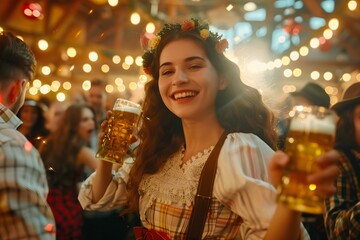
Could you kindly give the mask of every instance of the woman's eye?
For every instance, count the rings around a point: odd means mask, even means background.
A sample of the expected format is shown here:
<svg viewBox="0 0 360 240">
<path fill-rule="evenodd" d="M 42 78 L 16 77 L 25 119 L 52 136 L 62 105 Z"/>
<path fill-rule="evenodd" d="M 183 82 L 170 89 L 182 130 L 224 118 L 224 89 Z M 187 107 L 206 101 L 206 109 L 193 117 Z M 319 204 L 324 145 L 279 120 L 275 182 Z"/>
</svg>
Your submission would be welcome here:
<svg viewBox="0 0 360 240">
<path fill-rule="evenodd" d="M 172 73 L 174 71 L 168 70 L 164 70 L 166 71 L 163 71 L 161 75 L 167 75 Z"/>
<path fill-rule="evenodd" d="M 190 68 L 193 69 L 198 69 L 203 67 L 200 65 L 191 65 Z"/>
</svg>

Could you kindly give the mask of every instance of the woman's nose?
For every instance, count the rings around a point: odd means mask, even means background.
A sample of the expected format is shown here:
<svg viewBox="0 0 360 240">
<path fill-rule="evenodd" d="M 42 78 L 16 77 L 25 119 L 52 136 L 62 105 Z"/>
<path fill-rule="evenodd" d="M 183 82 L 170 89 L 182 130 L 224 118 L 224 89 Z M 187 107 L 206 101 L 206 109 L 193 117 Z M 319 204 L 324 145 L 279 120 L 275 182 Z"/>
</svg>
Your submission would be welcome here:
<svg viewBox="0 0 360 240">
<path fill-rule="evenodd" d="M 186 82 L 188 82 L 188 78 L 185 72 L 181 70 L 178 70 L 174 77 L 173 84 L 173 85 L 177 85 L 182 84 Z"/>
</svg>

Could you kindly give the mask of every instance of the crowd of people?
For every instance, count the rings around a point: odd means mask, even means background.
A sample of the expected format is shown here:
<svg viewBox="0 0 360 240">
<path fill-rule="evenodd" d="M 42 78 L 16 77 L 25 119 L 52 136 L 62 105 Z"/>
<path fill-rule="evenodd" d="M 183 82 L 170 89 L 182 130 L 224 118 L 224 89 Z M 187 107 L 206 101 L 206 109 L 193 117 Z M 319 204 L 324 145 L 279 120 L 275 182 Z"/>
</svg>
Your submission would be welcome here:
<svg viewBox="0 0 360 240">
<path fill-rule="evenodd" d="M 89 145 L 91 134 L 95 128 L 94 113 L 90 106 L 82 104 L 75 104 L 69 106 L 63 114 L 62 120 L 56 130 L 49 135 L 44 143 L 40 147 L 39 151 L 44 163 L 48 178 L 49 190 L 47 201 L 51 208 L 56 221 L 57 235 L 57 239 L 83 239 L 84 218 L 83 211 L 77 199 L 79 186 L 85 175 L 85 165 L 93 171 L 97 168 L 98 161 L 95 157 L 94 152 Z"/>
<path fill-rule="evenodd" d="M 197 206 L 197 190 L 202 170 L 215 147 L 220 146 L 215 178 L 205 180 L 213 183 L 213 192 L 210 198 L 210 205 L 200 232 L 201 239 L 357 239 L 360 235 L 360 83 L 356 83 L 347 88 L 339 102 L 331 106 L 329 97 L 320 85 L 313 83 L 306 83 L 302 89 L 290 94 L 291 103 L 288 109 L 295 105 L 320 106 L 333 109 L 338 116 L 334 149 L 317 158 L 317 170 L 305 180 L 316 185 L 318 190 L 324 197 L 324 218 L 298 212 L 276 202 L 276 188 L 279 183 L 282 170 L 290 161 L 289 156 L 283 152 L 289 119 L 279 119 L 265 104 L 259 91 L 241 82 L 239 67 L 224 55 L 228 42 L 222 36 L 209 30 L 209 26 L 193 18 L 183 23 L 166 24 L 150 43 L 143 56 L 143 69 L 152 79 L 146 84 L 139 124 L 136 136 L 139 144 L 132 154 L 134 161 L 127 161 L 121 166 L 114 166 L 110 162 L 95 158 L 98 142 L 102 141 L 111 113 L 108 108 L 104 80 L 94 79 L 85 98 L 70 102 L 53 102 L 48 105 L 32 99 L 26 99 L 26 85 L 35 75 L 36 59 L 29 46 L 10 32 L 0 32 L 0 239 L 195 239 L 189 225 L 193 211 Z"/>
<path fill-rule="evenodd" d="M 119 215 L 119 211 L 101 212 L 94 214 L 88 213 L 82 209 L 77 198 L 81 182 L 96 169 L 99 159 L 94 158 L 97 147 L 97 129 L 104 118 L 107 108 L 105 85 L 100 79 L 93 79 L 92 87 L 87 94 L 82 94 L 67 102 L 50 102 L 45 99 L 25 99 L 26 93 L 26 83 L 31 81 L 35 72 L 36 60 L 34 55 L 27 45 L 10 32 L 2 32 L 0 36 L 0 131 L 1 156 L 0 161 L 0 239 L 100 239 L 104 237 L 108 239 L 119 239 L 125 231 L 118 231 L 117 225 L 123 225 L 124 219 Z M 103 119 L 98 118 L 100 112 Z"/>
</svg>

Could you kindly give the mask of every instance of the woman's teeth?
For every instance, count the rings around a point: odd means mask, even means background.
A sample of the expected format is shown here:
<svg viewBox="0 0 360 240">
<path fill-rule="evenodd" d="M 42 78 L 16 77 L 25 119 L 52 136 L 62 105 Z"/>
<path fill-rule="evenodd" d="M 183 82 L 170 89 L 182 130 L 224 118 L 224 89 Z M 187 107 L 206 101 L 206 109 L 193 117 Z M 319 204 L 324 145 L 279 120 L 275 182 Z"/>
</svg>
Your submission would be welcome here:
<svg viewBox="0 0 360 240">
<path fill-rule="evenodd" d="M 196 93 L 194 92 L 187 91 L 189 92 L 183 92 L 174 94 L 174 99 L 177 100 L 181 98 L 192 97 L 196 95 Z"/>
</svg>

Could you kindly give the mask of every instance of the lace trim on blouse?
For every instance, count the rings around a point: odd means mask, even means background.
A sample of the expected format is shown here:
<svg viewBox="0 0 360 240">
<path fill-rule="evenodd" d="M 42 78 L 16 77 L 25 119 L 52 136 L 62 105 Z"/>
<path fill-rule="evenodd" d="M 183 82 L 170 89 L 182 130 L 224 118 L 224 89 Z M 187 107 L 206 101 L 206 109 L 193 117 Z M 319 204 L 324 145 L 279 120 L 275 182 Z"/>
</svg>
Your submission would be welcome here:
<svg viewBox="0 0 360 240">
<path fill-rule="evenodd" d="M 144 175 L 139 187 L 140 198 L 148 200 L 146 204 L 146 210 L 155 201 L 167 204 L 169 204 L 181 207 L 185 206 L 189 207 L 192 205 L 197 188 L 200 175 L 206 161 L 214 147 L 212 146 L 191 157 L 189 161 L 183 163 L 184 151 L 184 147 L 172 156 L 156 174 L 148 175 Z"/>
</svg>

